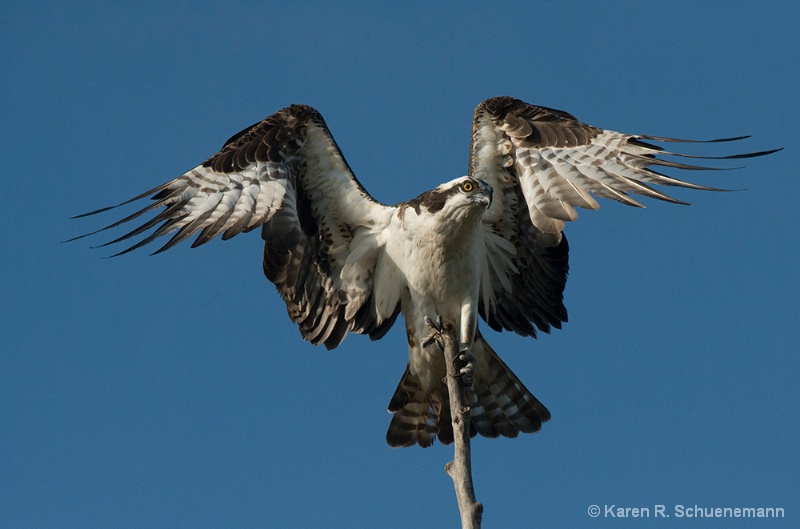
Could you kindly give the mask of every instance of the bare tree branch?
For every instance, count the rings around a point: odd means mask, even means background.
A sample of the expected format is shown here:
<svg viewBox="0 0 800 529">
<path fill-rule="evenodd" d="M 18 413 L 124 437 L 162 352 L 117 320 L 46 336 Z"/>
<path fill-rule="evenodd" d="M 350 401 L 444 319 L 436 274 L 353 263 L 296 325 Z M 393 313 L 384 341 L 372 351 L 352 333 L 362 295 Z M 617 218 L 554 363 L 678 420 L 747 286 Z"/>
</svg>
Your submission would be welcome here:
<svg viewBox="0 0 800 529">
<path fill-rule="evenodd" d="M 471 359 L 464 354 L 459 354 L 455 332 L 452 324 L 443 324 L 440 316 L 437 322 L 428 321 L 432 333 L 429 339 L 435 339 L 443 349 L 447 368 L 447 382 L 454 437 L 454 459 L 445 465 L 445 470 L 453 480 L 461 518 L 462 529 L 479 529 L 481 525 L 483 506 L 475 498 L 471 472 L 470 425 L 470 410 L 464 394 L 464 386 L 471 383 Z"/>
</svg>

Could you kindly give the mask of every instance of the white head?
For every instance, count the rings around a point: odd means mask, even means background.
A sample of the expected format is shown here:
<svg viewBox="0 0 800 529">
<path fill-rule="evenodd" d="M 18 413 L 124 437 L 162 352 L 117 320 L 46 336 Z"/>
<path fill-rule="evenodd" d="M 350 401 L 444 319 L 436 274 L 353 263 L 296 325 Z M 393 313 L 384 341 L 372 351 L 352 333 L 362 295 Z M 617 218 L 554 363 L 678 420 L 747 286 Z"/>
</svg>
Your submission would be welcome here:
<svg viewBox="0 0 800 529">
<path fill-rule="evenodd" d="M 419 212 L 423 209 L 432 214 L 442 214 L 446 216 L 459 218 L 463 217 L 480 216 L 490 205 L 492 201 L 492 187 L 487 182 L 467 176 L 464 176 L 442 184 L 436 188 L 423 194 L 408 202 L 408 206 L 412 207 Z"/>
</svg>

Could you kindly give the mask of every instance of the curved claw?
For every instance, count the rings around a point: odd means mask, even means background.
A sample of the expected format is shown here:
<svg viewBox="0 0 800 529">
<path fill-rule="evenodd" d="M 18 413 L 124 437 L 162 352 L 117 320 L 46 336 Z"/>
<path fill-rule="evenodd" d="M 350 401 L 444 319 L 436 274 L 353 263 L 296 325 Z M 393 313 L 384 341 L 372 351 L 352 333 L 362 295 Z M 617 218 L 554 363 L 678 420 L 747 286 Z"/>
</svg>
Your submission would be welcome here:
<svg viewBox="0 0 800 529">
<path fill-rule="evenodd" d="M 428 316 L 425 317 L 425 321 L 430 329 L 430 333 L 422 342 L 423 348 L 427 347 L 433 343 L 436 342 L 440 349 L 443 349 L 443 345 L 441 339 L 441 334 L 444 329 L 443 317 L 439 314 L 435 322 Z"/>
<path fill-rule="evenodd" d="M 458 355 L 454 360 L 454 366 L 458 372 L 454 377 L 456 378 L 463 387 L 469 387 L 473 385 L 474 379 L 474 361 L 475 359 L 468 347 L 462 347 Z"/>
<path fill-rule="evenodd" d="M 455 360 L 465 363 L 470 363 L 474 362 L 475 358 L 472 354 L 470 348 L 464 345 L 460 350 L 458 355 Z"/>
<path fill-rule="evenodd" d="M 442 316 L 438 314 L 436 321 L 432 320 L 429 316 L 425 316 L 425 321 L 431 330 L 434 330 L 440 333 L 442 332 L 444 325 Z"/>
</svg>

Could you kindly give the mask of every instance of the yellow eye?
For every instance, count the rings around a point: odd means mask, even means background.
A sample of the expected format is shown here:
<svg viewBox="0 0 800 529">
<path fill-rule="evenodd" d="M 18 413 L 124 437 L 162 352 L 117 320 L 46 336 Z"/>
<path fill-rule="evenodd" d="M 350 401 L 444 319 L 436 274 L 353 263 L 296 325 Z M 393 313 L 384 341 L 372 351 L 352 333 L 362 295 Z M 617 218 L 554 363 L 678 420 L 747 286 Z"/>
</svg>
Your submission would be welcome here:
<svg viewBox="0 0 800 529">
<path fill-rule="evenodd" d="M 471 192 L 474 188 L 474 184 L 470 181 L 466 181 L 462 183 L 461 187 L 462 191 L 467 192 Z"/>
</svg>

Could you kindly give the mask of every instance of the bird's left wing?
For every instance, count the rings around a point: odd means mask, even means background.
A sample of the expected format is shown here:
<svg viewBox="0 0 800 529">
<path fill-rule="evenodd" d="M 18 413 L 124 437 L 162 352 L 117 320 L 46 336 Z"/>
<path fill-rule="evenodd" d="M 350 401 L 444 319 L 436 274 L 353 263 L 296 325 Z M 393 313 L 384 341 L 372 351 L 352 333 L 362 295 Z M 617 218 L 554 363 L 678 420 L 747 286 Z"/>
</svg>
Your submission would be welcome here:
<svg viewBox="0 0 800 529">
<path fill-rule="evenodd" d="M 386 332 L 397 316 L 397 303 L 389 303 L 383 314 L 376 310 L 372 289 L 379 244 L 375 236 L 389 220 L 393 209 L 374 200 L 356 179 L 330 133 L 321 115 L 312 107 L 293 104 L 230 138 L 218 153 L 179 177 L 115 206 L 100 209 L 80 216 L 93 215 L 151 196 L 151 203 L 119 221 L 88 235 L 116 227 L 150 213 L 154 213 L 136 228 L 102 246 L 119 243 L 153 230 L 138 242 L 116 254 L 124 254 L 169 234 L 173 236 L 154 253 L 159 253 L 197 234 L 192 247 L 202 245 L 221 234 L 223 240 L 260 227 L 265 241 L 264 272 L 276 286 L 287 305 L 290 317 L 298 324 L 304 338 L 331 348 L 339 344 L 348 331 L 367 333 L 375 339 Z"/>
<path fill-rule="evenodd" d="M 482 315 L 494 329 L 505 328 L 523 334 L 535 334 L 531 322 L 544 331 L 567 320 L 561 297 L 567 274 L 567 248 L 562 232 L 566 221 L 577 220 L 576 208 L 599 209 L 596 197 L 613 199 L 628 205 L 643 207 L 629 195 L 635 194 L 675 203 L 683 203 L 651 185 L 675 186 L 704 190 L 714 189 L 668 176 L 652 169 L 657 166 L 686 170 L 710 169 L 677 161 L 668 157 L 731 159 L 755 157 L 770 154 L 775 150 L 718 157 L 691 156 L 667 151 L 651 142 L 692 142 L 680 139 L 618 133 L 584 124 L 566 112 L 528 104 L 509 97 L 495 97 L 482 102 L 474 112 L 469 175 L 493 184 L 495 199 L 485 216 L 487 259 L 482 282 Z M 738 137 L 709 141 L 722 142 L 743 139 Z"/>
</svg>

